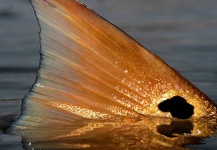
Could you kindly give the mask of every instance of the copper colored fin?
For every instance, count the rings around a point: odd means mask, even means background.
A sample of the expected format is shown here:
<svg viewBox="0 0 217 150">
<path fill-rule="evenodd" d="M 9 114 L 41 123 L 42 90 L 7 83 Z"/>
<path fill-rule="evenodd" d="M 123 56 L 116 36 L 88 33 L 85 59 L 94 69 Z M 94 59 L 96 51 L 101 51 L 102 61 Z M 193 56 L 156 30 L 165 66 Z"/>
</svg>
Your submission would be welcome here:
<svg viewBox="0 0 217 150">
<path fill-rule="evenodd" d="M 193 112 L 189 117 L 200 117 L 216 115 L 216 106 L 210 99 L 157 56 L 146 49 L 122 31 L 110 23 L 99 16 L 84 5 L 76 0 L 32 0 L 32 4 L 35 10 L 41 29 L 40 33 L 41 43 L 41 60 L 37 80 L 34 86 L 25 98 L 23 103 L 22 114 L 15 125 L 22 126 L 26 125 L 34 126 L 51 124 L 56 123 L 65 124 L 69 124 L 76 120 L 84 118 L 91 119 L 111 119 L 121 117 L 134 118 L 138 118 L 145 115 L 149 116 L 170 117 L 174 117 L 170 111 L 159 110 L 159 105 L 165 100 L 171 99 L 176 96 L 183 98 L 189 106 L 192 106 Z M 185 109 L 179 111 L 185 112 Z"/>
</svg>

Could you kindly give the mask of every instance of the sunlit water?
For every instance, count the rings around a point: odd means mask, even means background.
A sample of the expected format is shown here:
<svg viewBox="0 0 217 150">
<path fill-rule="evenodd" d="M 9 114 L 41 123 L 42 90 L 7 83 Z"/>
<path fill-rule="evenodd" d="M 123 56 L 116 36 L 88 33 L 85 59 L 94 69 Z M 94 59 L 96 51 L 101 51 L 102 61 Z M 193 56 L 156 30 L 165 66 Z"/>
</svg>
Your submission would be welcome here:
<svg viewBox="0 0 217 150">
<path fill-rule="evenodd" d="M 136 0 L 108 0 L 84 0 L 82 1 L 105 18 L 116 25 L 134 38 L 147 48 L 158 55 L 170 65 L 173 67 L 216 102 L 217 102 L 217 42 L 217 5 L 216 1 L 205 1 L 201 0 L 193 1 L 185 0 L 181 1 L 175 0 L 168 0 L 160 1 L 154 0 L 150 1 Z M 21 107 L 21 100 L 25 94 L 31 87 L 35 80 L 37 70 L 39 62 L 39 27 L 32 8 L 28 0 L 0 0 L 0 91 L 0 149 L 9 150 L 16 150 L 23 149 L 21 143 L 21 137 L 5 134 L 1 131 L 14 116 L 13 114 L 19 114 Z M 216 142 L 217 138 L 213 135 L 212 137 L 204 139 L 198 143 L 187 147 L 195 149 L 215 149 L 217 146 Z"/>
</svg>

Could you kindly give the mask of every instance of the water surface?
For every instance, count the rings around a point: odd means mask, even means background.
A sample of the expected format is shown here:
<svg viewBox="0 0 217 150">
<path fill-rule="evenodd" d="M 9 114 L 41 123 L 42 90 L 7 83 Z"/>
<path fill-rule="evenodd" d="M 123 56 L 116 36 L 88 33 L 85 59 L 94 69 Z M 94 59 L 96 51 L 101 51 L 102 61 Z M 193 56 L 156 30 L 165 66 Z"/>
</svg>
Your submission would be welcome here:
<svg viewBox="0 0 217 150">
<path fill-rule="evenodd" d="M 84 0 L 82 1 L 105 18 L 116 25 L 134 38 L 147 48 L 158 55 L 170 65 L 178 71 L 217 103 L 217 48 L 217 5 L 216 1 L 190 0 L 185 0 L 181 1 L 175 0 L 168 0 L 160 1 L 154 0 L 150 1 L 136 0 L 133 1 L 129 0 L 108 0 L 91 0 L 93 1 Z M 0 126 L 9 121 L 12 114 L 19 114 L 21 107 L 21 100 L 34 83 L 39 62 L 39 27 L 32 8 L 28 0 L 0 0 L 0 36 L 1 34 L 0 44 Z M 0 149 L 8 149 L 12 150 L 29 149 L 26 146 L 22 147 L 21 142 L 21 137 L 4 134 L 2 130 L 0 133 Z M 209 138 L 200 139 L 197 143 L 186 147 L 196 149 L 215 149 L 217 146 L 216 141 L 217 139 L 214 135 Z"/>
</svg>

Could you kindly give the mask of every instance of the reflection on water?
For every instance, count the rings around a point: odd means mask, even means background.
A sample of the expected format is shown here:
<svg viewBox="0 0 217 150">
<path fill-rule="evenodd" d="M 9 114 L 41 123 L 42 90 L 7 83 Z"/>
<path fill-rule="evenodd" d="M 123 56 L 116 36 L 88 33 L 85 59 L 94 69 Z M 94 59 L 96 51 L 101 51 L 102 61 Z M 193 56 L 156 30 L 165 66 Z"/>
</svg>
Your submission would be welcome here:
<svg viewBox="0 0 217 150">
<path fill-rule="evenodd" d="M 168 137 L 174 137 L 178 136 L 176 134 L 180 135 L 181 134 L 192 134 L 192 129 L 193 131 L 194 126 L 191 121 L 187 121 L 189 120 L 185 121 L 173 121 L 168 125 L 159 125 L 157 128 L 158 133 L 159 133 Z"/>
<path fill-rule="evenodd" d="M 157 54 L 186 77 L 216 102 L 217 102 L 217 72 L 216 68 L 217 64 L 216 58 L 217 24 L 217 8 L 216 1 L 208 1 L 198 0 L 198 2 L 186 0 L 181 1 L 177 0 L 152 1 L 136 0 L 108 0 L 82 0 L 86 4 L 96 11 L 104 17 L 118 26 L 132 36 L 142 44 Z M 30 128 L 23 137 L 24 149 L 20 145 L 20 138 L 12 135 L 4 134 L 0 126 L 0 149 L 20 150 L 25 149 L 30 149 L 34 147 L 52 148 L 62 147 L 59 149 L 74 147 L 86 147 L 90 149 L 101 146 L 104 150 L 106 146 L 111 149 L 131 149 L 136 149 L 136 147 L 151 148 L 168 148 L 176 142 L 178 147 L 183 144 L 196 143 L 192 146 L 187 146 L 196 149 L 215 149 L 217 138 L 213 137 L 208 139 L 203 139 L 215 133 L 216 120 L 212 119 L 204 119 L 193 121 L 180 122 L 168 120 L 157 121 L 158 119 L 151 118 L 138 121 L 128 121 L 129 123 L 112 122 L 108 123 L 93 123 L 86 121 L 86 123 L 77 125 L 71 124 L 65 126 L 61 129 L 57 127 L 58 124 L 36 130 Z M 39 28 L 31 6 L 27 0 L 0 0 L 0 33 L 1 37 L 0 44 L 0 111 L 2 116 L 20 111 L 20 100 L 29 89 L 34 82 L 36 69 L 39 62 L 39 41 L 38 34 Z M 9 116 L 5 117 L 0 117 L 0 125 L 7 124 L 11 121 Z M 202 140 L 206 143 L 203 146 L 196 144 Z M 73 135 L 83 132 L 78 137 Z M 32 136 L 27 132 L 33 132 Z M 9 100 L 14 97 L 16 100 Z M 32 138 L 35 134 L 36 139 Z M 189 133 L 185 135 L 184 132 Z"/>
<path fill-rule="evenodd" d="M 199 143 L 203 138 L 208 137 L 214 134 L 216 129 L 216 118 L 205 118 L 189 120 L 182 120 L 174 119 L 174 120 L 159 118 L 154 118 L 144 117 L 139 120 L 127 119 L 120 119 L 117 121 L 103 121 L 81 120 L 73 121 L 73 123 L 64 124 L 58 123 L 52 125 L 50 124 L 35 127 L 33 122 L 31 127 L 21 128 L 17 127 L 13 128 L 13 132 L 22 136 L 23 138 L 23 145 L 24 149 L 74 149 L 78 148 L 87 149 L 157 149 L 185 149 L 184 145 Z"/>
</svg>

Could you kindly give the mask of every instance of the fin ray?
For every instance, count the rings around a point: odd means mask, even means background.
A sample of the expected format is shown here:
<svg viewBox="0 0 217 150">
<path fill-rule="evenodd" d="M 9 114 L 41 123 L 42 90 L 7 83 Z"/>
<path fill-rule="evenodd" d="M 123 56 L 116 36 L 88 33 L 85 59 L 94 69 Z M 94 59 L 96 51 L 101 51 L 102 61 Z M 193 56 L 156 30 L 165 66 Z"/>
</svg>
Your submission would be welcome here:
<svg viewBox="0 0 217 150">
<path fill-rule="evenodd" d="M 76 0 L 32 0 L 32 4 L 35 10 L 41 29 L 40 35 L 41 39 L 41 63 L 37 81 L 32 90 L 24 100 L 22 115 L 18 122 L 21 126 L 32 121 L 31 116 L 36 117 L 35 125 L 38 122 L 46 124 L 56 122 L 59 118 L 63 124 L 67 124 L 71 120 L 82 118 L 95 119 L 105 119 L 117 117 L 138 117 L 146 115 L 165 117 L 171 117 L 170 113 L 163 113 L 158 108 L 158 104 L 164 100 L 172 97 L 178 95 L 185 98 L 187 102 L 195 107 L 194 117 L 198 117 L 205 116 L 216 112 L 215 106 L 208 97 L 201 92 L 158 57 L 139 44 L 130 37 L 113 25 L 97 15 L 92 11 Z M 209 105 L 205 105 L 205 101 L 209 101 Z M 43 117 L 48 120 L 42 121 Z"/>
</svg>

